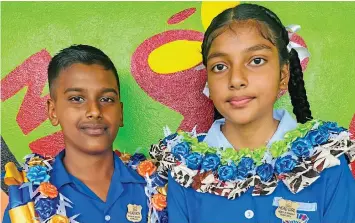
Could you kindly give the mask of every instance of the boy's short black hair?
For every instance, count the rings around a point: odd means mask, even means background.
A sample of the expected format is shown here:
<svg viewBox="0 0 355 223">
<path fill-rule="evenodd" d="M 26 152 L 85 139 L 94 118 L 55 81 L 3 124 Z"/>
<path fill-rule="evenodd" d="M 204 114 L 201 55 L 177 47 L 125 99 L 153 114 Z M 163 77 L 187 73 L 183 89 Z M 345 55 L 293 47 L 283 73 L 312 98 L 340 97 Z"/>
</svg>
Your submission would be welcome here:
<svg viewBox="0 0 355 223">
<path fill-rule="evenodd" d="M 95 64 L 100 65 L 106 69 L 106 70 L 110 70 L 114 73 L 117 83 L 118 90 L 120 91 L 120 86 L 118 74 L 116 69 L 113 63 L 109 57 L 105 53 L 99 49 L 92 46 L 87 45 L 83 45 L 73 45 L 67 48 L 63 49 L 51 59 L 48 68 L 48 75 L 49 89 L 52 96 L 54 96 L 53 92 L 52 92 L 55 81 L 58 77 L 60 72 L 64 69 L 72 65 L 72 64 L 79 63 L 89 65 Z"/>
</svg>

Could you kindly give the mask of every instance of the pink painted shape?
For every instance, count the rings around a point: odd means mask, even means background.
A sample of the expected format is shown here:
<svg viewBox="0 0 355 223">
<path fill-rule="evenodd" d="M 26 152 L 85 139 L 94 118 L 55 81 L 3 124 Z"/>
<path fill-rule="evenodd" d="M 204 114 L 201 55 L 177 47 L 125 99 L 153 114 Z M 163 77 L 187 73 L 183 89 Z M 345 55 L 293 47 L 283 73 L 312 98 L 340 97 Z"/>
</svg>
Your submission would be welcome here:
<svg viewBox="0 0 355 223">
<path fill-rule="evenodd" d="M 167 22 L 169 25 L 176 24 L 177 24 L 185 20 L 196 12 L 196 8 L 189 8 L 175 14 L 169 18 Z"/>
<path fill-rule="evenodd" d="M 1 101 L 4 101 L 15 95 L 20 90 L 27 86 L 28 88 L 16 119 L 23 133 L 26 135 L 47 119 L 46 102 L 49 97 L 49 95 L 42 97 L 41 96 L 42 91 L 47 81 L 47 67 L 51 58 L 49 54 L 45 49 L 27 58 L 23 63 L 1 80 Z"/>
<path fill-rule="evenodd" d="M 150 67 L 148 63 L 148 58 L 151 52 L 161 46 L 170 42 L 179 40 L 198 41 L 203 41 L 203 33 L 191 30 L 171 30 L 156 35 L 146 40 L 137 48 L 132 57 L 131 62 L 131 73 L 141 88 L 151 97 L 157 101 L 182 114 L 184 118 L 178 129 L 189 131 L 197 124 L 197 132 L 207 132 L 213 121 L 213 103 L 202 93 L 206 82 L 207 76 L 204 68 L 197 69 L 199 65 L 192 68 L 167 75 L 160 75 L 154 72 Z"/>
</svg>

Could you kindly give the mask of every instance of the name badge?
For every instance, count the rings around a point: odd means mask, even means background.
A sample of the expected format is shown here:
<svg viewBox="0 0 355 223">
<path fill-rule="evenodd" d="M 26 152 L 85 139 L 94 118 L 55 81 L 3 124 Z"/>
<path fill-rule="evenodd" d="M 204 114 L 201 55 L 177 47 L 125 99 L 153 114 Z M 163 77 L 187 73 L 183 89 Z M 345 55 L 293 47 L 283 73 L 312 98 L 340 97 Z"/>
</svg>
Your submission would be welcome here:
<svg viewBox="0 0 355 223">
<path fill-rule="evenodd" d="M 290 221 L 297 220 L 297 209 L 299 205 L 298 203 L 288 200 L 280 199 L 279 201 L 279 205 L 275 212 L 276 216 L 284 221 Z"/>
</svg>

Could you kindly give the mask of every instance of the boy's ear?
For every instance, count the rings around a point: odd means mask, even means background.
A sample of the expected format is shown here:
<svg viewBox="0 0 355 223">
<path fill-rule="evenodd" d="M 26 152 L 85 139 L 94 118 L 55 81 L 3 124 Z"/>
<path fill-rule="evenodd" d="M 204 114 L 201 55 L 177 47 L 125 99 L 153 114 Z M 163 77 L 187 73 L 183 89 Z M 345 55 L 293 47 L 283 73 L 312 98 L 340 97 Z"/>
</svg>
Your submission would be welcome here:
<svg viewBox="0 0 355 223">
<path fill-rule="evenodd" d="M 287 63 L 281 67 L 281 76 L 279 86 L 280 90 L 286 90 L 288 89 L 288 85 L 290 77 L 289 64 Z"/>
<path fill-rule="evenodd" d="M 54 101 L 52 99 L 48 99 L 47 102 L 47 110 L 48 116 L 53 126 L 57 126 L 59 124 L 59 120 L 58 120 L 56 112 L 55 105 Z"/>
<path fill-rule="evenodd" d="M 124 126 L 123 119 L 123 109 L 124 111 L 123 107 L 123 103 L 121 101 L 120 104 L 121 109 L 120 116 L 120 122 L 119 127 L 123 127 Z"/>
</svg>

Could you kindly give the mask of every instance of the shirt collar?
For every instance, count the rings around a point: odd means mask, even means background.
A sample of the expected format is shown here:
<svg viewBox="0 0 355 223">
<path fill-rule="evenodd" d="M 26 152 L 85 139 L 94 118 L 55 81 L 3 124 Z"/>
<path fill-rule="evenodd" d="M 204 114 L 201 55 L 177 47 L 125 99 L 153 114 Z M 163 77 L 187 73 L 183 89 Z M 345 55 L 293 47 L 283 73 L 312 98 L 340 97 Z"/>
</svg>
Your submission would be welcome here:
<svg viewBox="0 0 355 223">
<path fill-rule="evenodd" d="M 146 182 L 144 178 L 139 175 L 138 174 L 136 171 L 126 166 L 119 157 L 115 154 L 114 153 L 115 173 L 116 171 L 120 182 L 123 183 L 140 183 L 145 184 Z"/>
<path fill-rule="evenodd" d="M 59 189 L 60 188 L 64 185 L 67 184 L 72 183 L 72 179 L 70 178 L 69 174 L 66 170 L 63 163 L 63 158 L 65 154 L 65 150 L 64 148 L 55 158 L 55 160 L 52 166 L 53 169 L 50 174 L 50 182 Z"/>
<path fill-rule="evenodd" d="M 290 131 L 296 128 L 297 127 L 297 123 L 287 111 L 283 109 L 278 109 L 280 110 L 274 110 L 273 112 L 273 116 L 275 119 L 280 121 L 280 122 L 276 131 L 268 143 L 267 146 L 269 146 L 274 142 L 282 139 L 286 132 Z M 204 140 L 208 145 L 212 147 L 223 148 L 233 148 L 233 147 L 221 131 L 221 125 L 225 124 L 225 119 L 223 118 L 224 119 L 219 119 L 214 122 L 208 132 Z"/>
<path fill-rule="evenodd" d="M 115 153 L 114 154 L 114 175 L 113 179 L 121 182 L 122 183 L 142 183 L 142 184 L 146 183 L 143 177 L 142 177 L 135 171 L 127 167 Z M 64 185 L 66 184 L 73 183 L 73 179 L 70 176 L 65 167 L 63 163 L 63 159 L 65 154 L 65 150 L 63 150 L 56 156 L 53 165 L 52 164 L 53 169 L 51 172 L 51 176 L 50 180 L 53 185 L 55 185 L 58 189 Z"/>
</svg>

